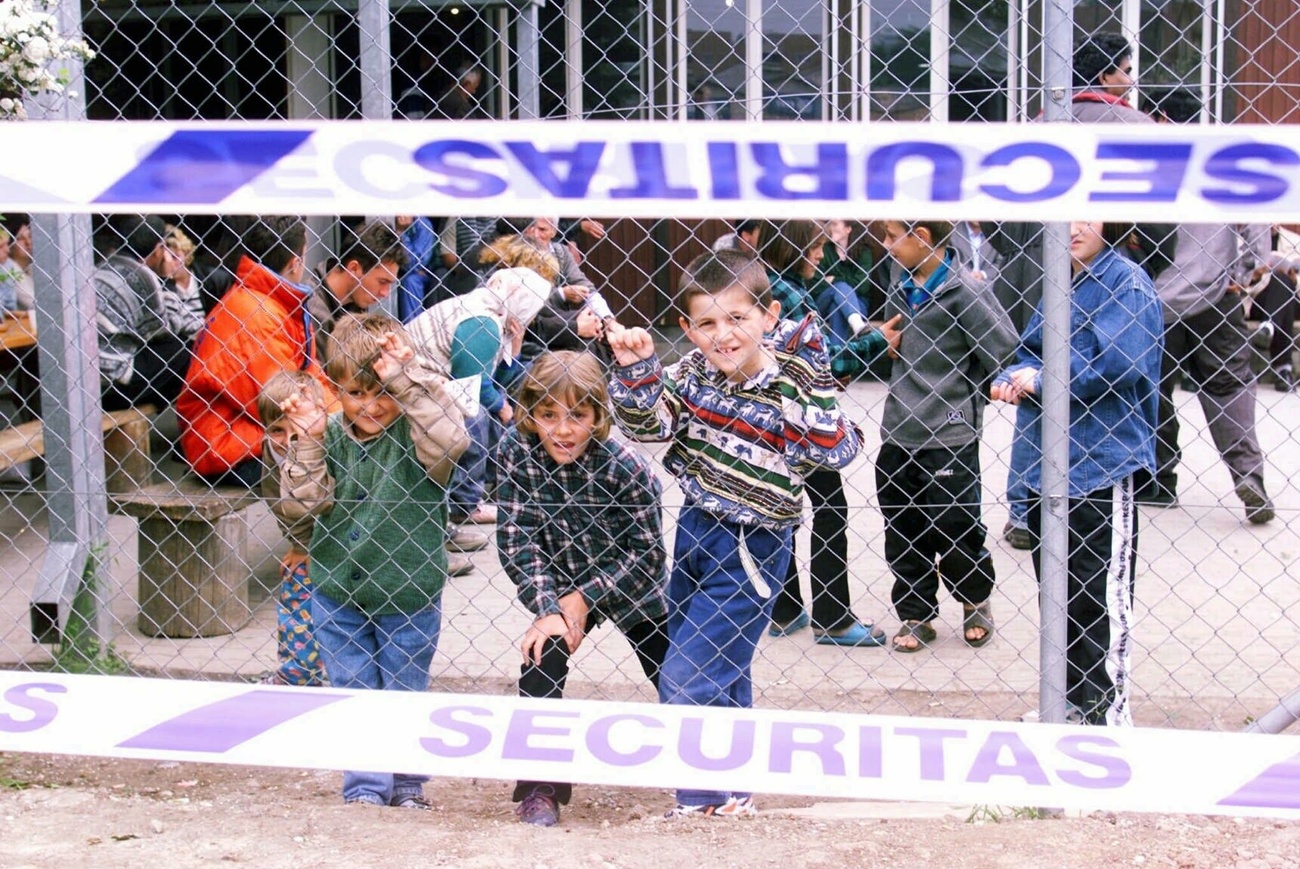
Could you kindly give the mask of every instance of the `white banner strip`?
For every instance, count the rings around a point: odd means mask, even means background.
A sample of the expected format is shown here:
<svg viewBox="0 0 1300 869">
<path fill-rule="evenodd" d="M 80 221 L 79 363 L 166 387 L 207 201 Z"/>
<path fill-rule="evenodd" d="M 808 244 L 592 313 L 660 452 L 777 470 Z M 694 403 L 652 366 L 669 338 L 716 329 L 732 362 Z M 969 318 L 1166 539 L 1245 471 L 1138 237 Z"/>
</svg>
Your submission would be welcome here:
<svg viewBox="0 0 1300 869">
<path fill-rule="evenodd" d="M 224 683 L 0 672 L 0 750 L 301 768 L 390 770 L 443 776 L 562 781 L 662 788 L 688 787 L 844 798 L 1300 818 L 1300 737 L 1147 729 L 1094 728 L 966 720 L 872 716 L 768 709 L 738 710 L 584 701 L 548 701 L 492 696 L 280 688 Z"/>
<path fill-rule="evenodd" d="M 602 218 L 808 217 L 827 218 L 1300 222 L 1300 147 L 1292 127 L 1131 125 L 710 122 L 389 122 L 336 121 L 332 122 L 37 122 L 0 124 L 0 209 L 102 213 L 409 214 L 480 216 L 579 215 Z"/>
</svg>

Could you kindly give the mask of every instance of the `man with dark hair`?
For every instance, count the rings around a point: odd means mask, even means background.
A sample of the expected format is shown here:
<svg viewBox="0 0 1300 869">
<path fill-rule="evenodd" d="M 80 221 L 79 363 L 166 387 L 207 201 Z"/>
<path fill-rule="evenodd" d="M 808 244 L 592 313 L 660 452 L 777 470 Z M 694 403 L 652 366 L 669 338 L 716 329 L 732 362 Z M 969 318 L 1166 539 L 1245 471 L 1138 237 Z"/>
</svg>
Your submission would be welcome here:
<svg viewBox="0 0 1300 869">
<path fill-rule="evenodd" d="M 120 247 L 89 276 L 96 295 L 97 326 L 102 396 L 105 409 L 118 410 L 141 404 L 171 405 L 181 390 L 189 360 L 189 342 L 202 326 L 202 321 L 167 283 L 181 265 L 178 257 L 165 243 L 166 223 L 156 216 L 126 218 L 113 227 L 121 239 Z"/>
<path fill-rule="evenodd" d="M 407 254 L 401 238 L 393 226 L 386 222 L 373 221 L 356 230 L 348 232 L 340 256 L 323 264 L 319 273 L 319 286 L 308 300 L 307 306 L 317 334 L 318 355 L 324 359 L 327 340 L 337 319 L 345 313 L 366 313 L 373 306 L 387 299 L 397 284 L 399 271 L 407 262 Z"/>
<path fill-rule="evenodd" d="M 197 474 L 213 482 L 256 487 L 263 472 L 261 460 L 264 429 L 256 403 L 263 385 L 281 370 L 306 370 L 319 380 L 333 410 L 335 393 L 318 364 L 312 327 L 306 309 L 312 290 L 303 283 L 307 228 L 300 217 L 260 217 L 243 220 L 242 255 L 236 268 L 234 284 L 215 306 L 194 345 L 194 357 L 175 407 L 181 423 L 181 443 L 186 459 Z"/>
<path fill-rule="evenodd" d="M 1075 94 L 1072 99 L 1071 112 L 1075 120 L 1084 122 L 1152 123 L 1151 117 L 1136 109 L 1126 101 L 1135 84 L 1132 74 L 1132 48 L 1122 35 L 1111 33 L 1103 33 L 1090 36 L 1076 48 L 1073 62 Z"/>
<path fill-rule="evenodd" d="M 1134 84 L 1131 76 L 1132 62 L 1132 49 L 1127 39 L 1119 33 L 1100 33 L 1087 36 L 1075 49 L 1073 60 L 1073 76 L 1075 89 L 1096 87 L 1117 88 L 1111 91 L 1116 97 L 1122 97 Z"/>
</svg>

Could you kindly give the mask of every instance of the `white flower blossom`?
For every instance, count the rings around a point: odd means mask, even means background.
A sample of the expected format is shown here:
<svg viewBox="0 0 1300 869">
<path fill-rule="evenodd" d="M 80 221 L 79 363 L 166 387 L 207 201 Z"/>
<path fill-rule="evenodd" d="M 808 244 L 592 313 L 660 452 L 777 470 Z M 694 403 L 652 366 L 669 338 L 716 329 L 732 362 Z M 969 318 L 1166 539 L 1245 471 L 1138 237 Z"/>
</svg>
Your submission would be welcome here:
<svg viewBox="0 0 1300 869">
<path fill-rule="evenodd" d="M 90 60 L 96 54 L 82 39 L 61 37 L 56 17 L 51 12 L 57 7 L 57 0 L 0 0 L 0 93 L 5 95 L 0 105 L 0 118 L 26 117 L 23 98 L 45 91 L 61 92 L 71 79 L 70 71 L 62 66 L 52 72 L 48 65 L 73 59 Z"/>
</svg>

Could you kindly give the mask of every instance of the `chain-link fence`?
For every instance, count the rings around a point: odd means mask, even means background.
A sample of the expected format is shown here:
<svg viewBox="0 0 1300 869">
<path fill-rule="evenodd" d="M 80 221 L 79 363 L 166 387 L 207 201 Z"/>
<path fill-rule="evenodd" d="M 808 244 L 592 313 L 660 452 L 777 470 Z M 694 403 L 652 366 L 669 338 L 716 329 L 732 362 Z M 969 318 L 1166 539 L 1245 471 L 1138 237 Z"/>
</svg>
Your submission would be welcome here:
<svg viewBox="0 0 1300 869">
<path fill-rule="evenodd" d="M 580 636 L 569 695 L 653 700 L 644 669 L 665 651 L 644 633 L 675 609 L 663 606 L 657 546 L 683 571 L 700 571 L 698 552 L 760 554 L 740 567 L 774 593 L 737 617 L 719 605 L 708 641 L 754 642 L 754 703 L 816 709 L 1013 719 L 1039 706 L 1041 660 L 1057 662 L 1049 687 L 1093 719 L 1128 695 L 1139 724 L 1238 730 L 1300 685 L 1291 417 L 1298 248 L 1290 230 L 1271 226 L 1144 225 L 1104 237 L 1101 229 L 1002 223 L 996 214 L 961 224 L 828 219 L 825 224 L 739 214 L 737 222 L 437 215 L 305 221 L 171 214 L 145 220 L 7 215 L 8 259 L 0 263 L 18 313 L 5 321 L 0 661 L 7 667 L 74 665 L 169 677 L 319 682 L 321 670 L 304 573 L 345 611 L 326 615 L 332 654 L 350 618 L 421 614 L 414 646 L 435 654 L 430 667 L 435 688 L 510 693 L 520 679 L 521 641 L 542 649 L 538 635 Z M 98 2 L 77 11 L 64 0 L 65 34 L 79 24 L 96 54 L 77 93 L 28 110 L 98 119 L 545 118 L 1004 122 L 1072 116 L 1081 120 L 1173 123 L 1291 122 L 1297 76 L 1292 46 L 1300 19 L 1286 2 L 1079 2 L 1071 33 L 1048 28 L 1062 11 L 1051 3 L 950 0 L 869 3 L 812 0 L 631 4 Z M 724 246 L 755 256 L 788 316 L 793 309 L 822 331 L 845 418 L 861 427 L 860 458 L 839 470 L 811 472 L 807 496 L 782 497 L 785 459 L 750 455 L 772 433 L 719 422 L 695 402 L 674 446 L 638 444 L 580 475 L 566 451 L 594 423 L 581 413 L 540 417 L 557 407 L 544 401 L 522 410 L 509 400 L 519 366 L 547 349 L 592 350 L 612 380 L 623 430 L 646 389 L 620 362 L 634 346 L 606 340 L 623 328 L 649 327 L 665 364 L 704 346 L 710 365 L 698 369 L 726 381 L 726 358 L 707 355 L 746 329 L 744 314 L 682 307 L 683 270 L 700 254 Z M 768 527 L 794 528 L 796 572 L 785 594 L 782 557 L 759 544 L 714 547 L 698 527 L 700 505 L 742 487 Z M 422 378 L 394 375 L 402 354 L 372 325 L 328 328 L 369 306 L 406 322 L 418 357 L 459 387 L 459 400 Z M 1060 586 L 1045 604 L 1075 620 L 1041 649 L 1036 546 Z M 639 456 L 662 482 L 662 528 L 637 511 Z M 815 369 L 820 352 L 784 326 L 768 331 L 772 349 Z M 1072 469 L 1052 484 L 1051 426 L 1069 424 Z M 1051 63 L 1070 59 L 1077 88 L 1042 98 Z M 557 386 L 560 410 L 591 409 L 581 377 Z M 587 621 L 587 607 L 564 595 L 579 585 L 611 622 Z M 468 444 L 436 419 L 470 417 Z M 306 373 L 257 400 L 280 369 Z M 290 445 L 263 458 L 264 425 Z M 1050 453 L 1040 475 L 1024 444 L 1044 443 Z M 1059 498 L 1068 482 L 1074 518 L 1068 539 Z M 1133 599 L 1124 593 L 1126 559 L 1136 541 Z M 342 409 L 322 432 L 310 408 Z M 1092 263 L 1076 280 L 1069 273 L 1069 253 Z M 433 502 L 450 489 L 451 525 Z"/>
</svg>

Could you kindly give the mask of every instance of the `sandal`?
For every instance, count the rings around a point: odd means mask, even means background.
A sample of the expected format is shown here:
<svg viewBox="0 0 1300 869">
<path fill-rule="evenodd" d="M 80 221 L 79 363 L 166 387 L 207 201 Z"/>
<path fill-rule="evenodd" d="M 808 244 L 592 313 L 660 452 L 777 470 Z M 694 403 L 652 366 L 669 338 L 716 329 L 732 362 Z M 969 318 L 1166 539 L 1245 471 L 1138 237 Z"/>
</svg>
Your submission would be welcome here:
<svg viewBox="0 0 1300 869">
<path fill-rule="evenodd" d="M 986 600 L 978 604 L 963 604 L 964 617 L 963 622 L 963 637 L 968 646 L 975 648 L 982 647 L 990 641 L 994 634 L 994 624 L 990 601 Z M 985 633 L 977 639 L 971 639 L 966 633 L 974 629 L 982 629 Z"/>
<path fill-rule="evenodd" d="M 898 631 L 894 636 L 893 650 L 902 653 L 914 653 L 920 651 L 936 640 L 937 633 L 930 623 L 910 620 L 903 622 Z M 913 637 L 917 642 L 917 646 L 903 646 L 898 643 L 899 638 Z"/>
</svg>

